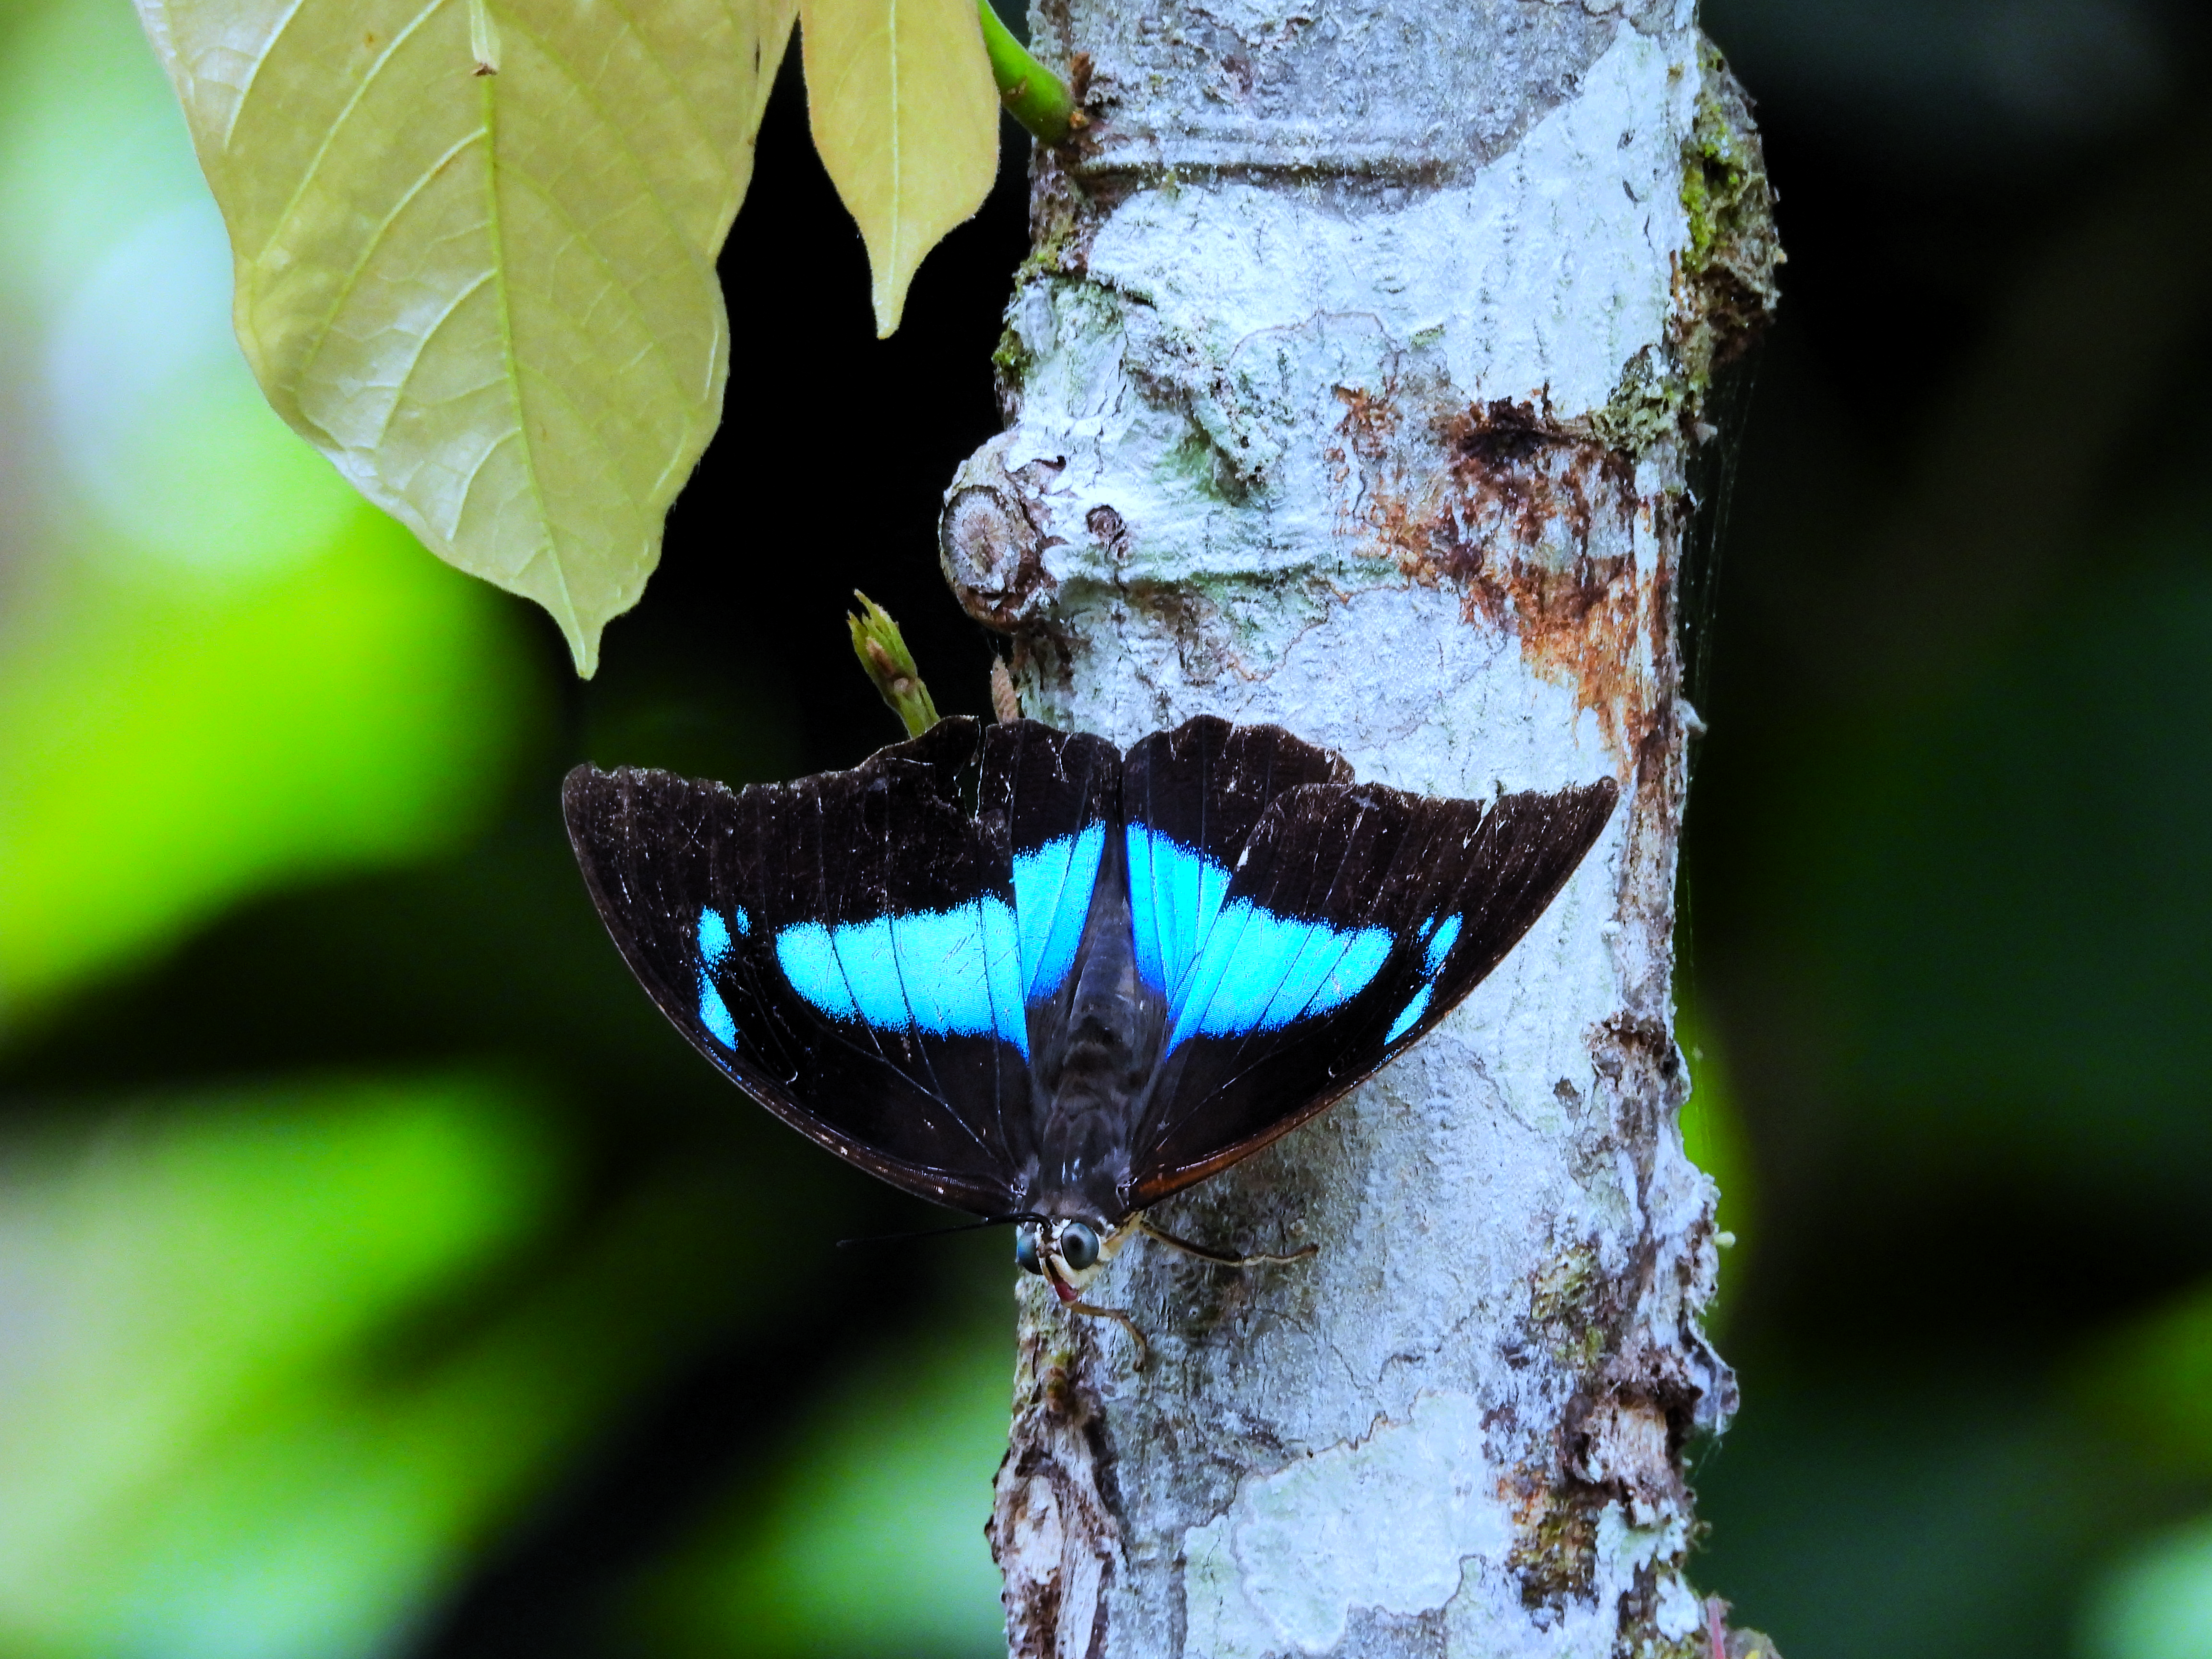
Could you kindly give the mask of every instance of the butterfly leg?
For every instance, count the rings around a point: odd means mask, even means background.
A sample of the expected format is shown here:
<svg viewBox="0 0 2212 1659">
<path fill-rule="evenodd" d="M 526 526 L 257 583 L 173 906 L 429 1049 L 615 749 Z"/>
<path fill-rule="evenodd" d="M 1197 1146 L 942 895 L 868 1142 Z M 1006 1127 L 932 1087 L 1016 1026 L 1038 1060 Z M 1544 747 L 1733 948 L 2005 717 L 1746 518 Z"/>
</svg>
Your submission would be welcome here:
<svg viewBox="0 0 2212 1659">
<path fill-rule="evenodd" d="M 1098 1306 L 1079 1300 L 1065 1304 L 1070 1312 L 1108 1320 L 1119 1324 L 1127 1332 L 1136 1345 L 1137 1353 L 1134 1369 L 1142 1370 L 1148 1362 L 1150 1353 L 1149 1344 L 1142 1330 L 1129 1316 L 1121 1311 Z"/>
<path fill-rule="evenodd" d="M 1137 1226 L 1148 1236 L 1192 1257 L 1214 1265 L 1240 1269 L 1261 1265 L 1286 1265 L 1313 1257 L 1318 1251 L 1318 1244 L 1310 1244 L 1288 1255 L 1258 1253 L 1243 1255 L 1232 1255 L 1215 1251 L 1171 1235 L 1141 1216 L 1136 1217 Z"/>
</svg>

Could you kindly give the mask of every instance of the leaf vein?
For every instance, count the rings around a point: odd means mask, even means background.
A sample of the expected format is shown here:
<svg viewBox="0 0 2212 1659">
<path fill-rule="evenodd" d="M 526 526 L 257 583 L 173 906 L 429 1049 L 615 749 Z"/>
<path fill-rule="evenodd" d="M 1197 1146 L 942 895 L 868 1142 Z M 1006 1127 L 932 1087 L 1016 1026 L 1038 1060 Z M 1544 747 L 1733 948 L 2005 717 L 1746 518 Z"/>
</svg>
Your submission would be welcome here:
<svg viewBox="0 0 2212 1659">
<path fill-rule="evenodd" d="M 508 24 L 515 33 L 529 40 L 566 79 L 614 139 L 637 185 L 637 194 L 652 205 L 672 239 L 686 253 L 694 274 L 709 290 L 719 287 L 712 265 L 701 248 L 685 235 L 665 198 L 652 185 L 651 178 L 622 128 L 593 96 L 570 64 L 540 36 L 519 21 Z M 647 334 L 665 351 L 665 346 L 629 287 L 620 280 L 617 264 L 603 252 L 550 189 L 515 167 L 507 170 L 532 190 L 592 252 L 629 301 Z M 705 396 L 711 382 L 696 391 L 689 387 L 672 361 L 663 362 L 672 385 L 686 398 Z"/>
<path fill-rule="evenodd" d="M 678 395 L 687 399 L 702 395 L 703 389 L 694 391 L 679 371 L 659 331 L 655 329 L 636 294 L 621 279 L 619 267 L 568 211 L 551 189 L 518 167 L 506 168 L 506 176 L 518 185 L 529 191 L 570 231 L 574 245 L 587 252 L 607 276 L 607 289 L 622 296 L 646 337 L 650 352 Z M 579 319 L 580 326 L 588 319 Z"/>
<path fill-rule="evenodd" d="M 254 58 L 252 68 L 234 100 L 222 132 L 222 149 L 228 155 L 231 138 L 240 118 L 258 82 L 263 68 L 283 40 L 307 0 L 291 0 L 291 3 Z"/>
<path fill-rule="evenodd" d="M 447 306 L 418 337 L 404 371 L 392 387 L 391 402 L 380 425 L 373 447 L 381 451 L 407 391 L 433 340 L 468 299 L 493 280 L 493 272 L 488 270 L 459 290 Z M 470 392 L 483 391 L 479 386 Z"/>
<path fill-rule="evenodd" d="M 321 354 L 337 319 L 384 242 L 393 223 L 463 152 L 479 142 L 489 143 L 489 132 L 480 128 L 463 137 L 437 157 L 416 176 L 364 240 L 362 252 L 341 281 L 322 317 L 319 320 L 311 343 L 300 356 L 300 378 L 303 379 Z"/>
<path fill-rule="evenodd" d="M 727 167 L 729 161 L 714 140 L 714 133 L 696 100 L 653 46 L 635 20 L 635 15 L 617 0 L 601 0 L 636 43 L 641 58 L 659 73 L 678 102 L 708 150 Z M 579 90 L 590 97 L 578 81 Z"/>
<path fill-rule="evenodd" d="M 553 542 L 554 529 L 544 489 L 538 473 L 535 447 L 529 441 L 520 358 L 515 349 L 514 324 L 504 259 L 499 257 L 504 246 L 502 218 L 499 201 L 499 171 L 495 164 L 495 108 L 491 85 L 495 77 L 485 77 L 482 84 L 483 130 L 491 147 L 484 179 L 487 218 L 495 252 L 494 272 L 501 352 L 523 460 L 523 474 L 547 541 L 530 562 L 549 552 L 559 601 L 555 617 L 572 637 L 580 635 L 580 619 L 568 581 L 565 564 Z"/>
<path fill-rule="evenodd" d="M 394 34 L 383 52 L 370 64 L 354 89 L 328 125 L 315 154 L 283 209 L 272 218 L 270 233 L 258 251 L 264 254 L 275 243 L 296 212 L 303 198 L 319 175 L 338 137 L 393 56 L 439 10 L 441 0 L 434 0 Z"/>
</svg>

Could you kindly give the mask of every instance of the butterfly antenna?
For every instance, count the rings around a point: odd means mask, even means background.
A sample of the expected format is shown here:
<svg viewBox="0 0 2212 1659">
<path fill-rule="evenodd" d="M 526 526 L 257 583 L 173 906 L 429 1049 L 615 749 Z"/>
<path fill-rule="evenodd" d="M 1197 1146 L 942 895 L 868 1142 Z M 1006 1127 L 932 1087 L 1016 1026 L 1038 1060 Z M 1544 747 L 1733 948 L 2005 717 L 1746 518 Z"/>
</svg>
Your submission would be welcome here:
<svg viewBox="0 0 2212 1659">
<path fill-rule="evenodd" d="M 837 1242 L 837 1249 L 846 1249 L 888 1244 L 963 1233 L 1043 1219 L 1040 1216 L 1026 1213 L 986 1218 L 969 1223 L 950 1226 L 845 1239 Z"/>
</svg>

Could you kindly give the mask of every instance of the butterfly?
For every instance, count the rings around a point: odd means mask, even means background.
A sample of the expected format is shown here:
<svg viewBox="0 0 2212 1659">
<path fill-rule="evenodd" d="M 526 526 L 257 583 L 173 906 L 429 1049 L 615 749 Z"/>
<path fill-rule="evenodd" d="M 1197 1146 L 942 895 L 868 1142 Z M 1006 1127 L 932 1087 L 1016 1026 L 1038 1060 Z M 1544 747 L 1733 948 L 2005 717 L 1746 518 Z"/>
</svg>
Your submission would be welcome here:
<svg viewBox="0 0 2212 1659">
<path fill-rule="evenodd" d="M 576 768 L 563 785 L 567 828 L 591 894 L 621 952 L 659 1007 L 709 1060 L 770 1112 L 837 1155 L 911 1194 L 1018 1226 L 1017 1258 L 1070 1302 L 1149 1206 L 1249 1155 L 1312 1117 L 1423 1036 L 1502 960 L 1561 890 L 1615 809 L 1613 781 L 1480 801 L 1424 797 L 1356 780 L 1344 759 L 1277 727 L 1199 717 L 1121 750 L 1103 738 L 1018 719 L 986 725 L 958 716 L 843 771 L 738 789 L 648 769 Z"/>
</svg>

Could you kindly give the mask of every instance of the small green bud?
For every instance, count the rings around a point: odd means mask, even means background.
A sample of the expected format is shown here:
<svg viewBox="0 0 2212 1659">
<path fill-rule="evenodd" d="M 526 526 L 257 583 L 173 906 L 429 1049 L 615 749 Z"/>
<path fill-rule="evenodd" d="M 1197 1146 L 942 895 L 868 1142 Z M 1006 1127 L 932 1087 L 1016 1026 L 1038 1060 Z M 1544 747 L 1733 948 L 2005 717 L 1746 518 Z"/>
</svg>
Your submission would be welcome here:
<svg viewBox="0 0 2212 1659">
<path fill-rule="evenodd" d="M 854 652 L 890 709 L 901 718 L 909 737 L 920 736 L 940 718 L 893 617 L 856 589 L 854 595 L 862 607 L 859 614 L 848 614 L 848 623 Z"/>
<path fill-rule="evenodd" d="M 1060 145 L 1087 123 L 1078 96 L 1068 85 L 1036 61 L 1004 25 L 990 0 L 979 0 L 979 13 L 988 56 L 1003 105 L 1022 126 L 1046 145 Z"/>
</svg>

